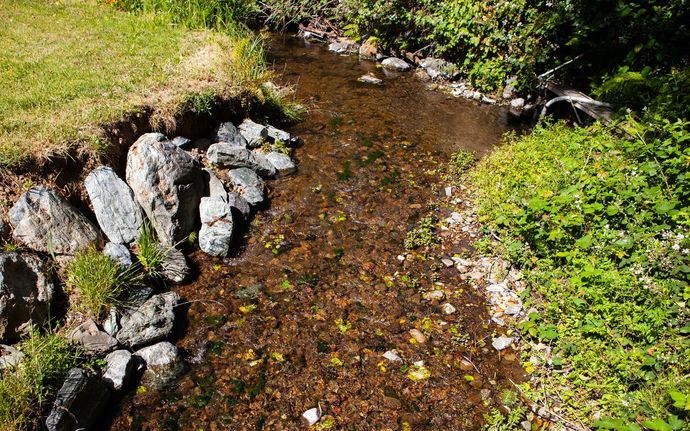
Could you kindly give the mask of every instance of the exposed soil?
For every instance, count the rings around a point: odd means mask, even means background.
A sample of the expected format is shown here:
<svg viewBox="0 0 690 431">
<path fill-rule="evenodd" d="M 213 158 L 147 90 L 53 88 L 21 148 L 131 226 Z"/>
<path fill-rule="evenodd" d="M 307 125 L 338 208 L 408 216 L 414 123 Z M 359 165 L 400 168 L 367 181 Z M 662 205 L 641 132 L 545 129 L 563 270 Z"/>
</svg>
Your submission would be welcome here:
<svg viewBox="0 0 690 431">
<path fill-rule="evenodd" d="M 430 210 L 429 203 L 440 202 L 443 191 L 439 173 L 453 151 L 464 149 L 486 154 L 508 128 L 506 111 L 430 91 L 410 74 L 385 74 L 373 64 L 328 53 L 324 47 L 289 38 L 275 41 L 271 54 L 284 83 L 295 84 L 297 96 L 312 107 L 306 119 L 291 130 L 305 141 L 295 154 L 301 165 L 298 174 L 271 183 L 270 208 L 256 215 L 232 257 L 214 260 L 198 252 L 192 257 L 200 275 L 192 284 L 175 288 L 189 303 L 187 327 L 177 342 L 190 365 L 187 372 L 166 391 L 140 390 L 124 398 L 111 429 L 250 430 L 306 429 L 299 417 L 309 408 L 320 407 L 324 416 L 315 429 L 382 430 L 454 430 L 482 428 L 483 414 L 499 399 L 501 391 L 522 378 L 518 354 L 509 349 L 499 353 L 490 346 L 494 329 L 483 298 L 461 280 L 454 268 L 445 268 L 435 255 L 463 253 L 463 242 L 445 242 L 425 254 L 407 254 L 403 245 L 407 232 Z M 447 298 L 458 310 L 447 316 L 440 307 L 445 301 L 423 299 L 423 294 L 441 287 L 453 293 Z M 356 79 L 369 71 L 384 79 L 382 87 L 358 83 Z M 390 363 L 381 354 L 395 348 L 405 363 Z M 427 337 L 426 343 L 411 342 L 410 329 L 417 329 Z M 411 380 L 411 371 L 422 375 L 420 381 Z M 423 370 L 412 364 L 423 360 Z"/>
</svg>

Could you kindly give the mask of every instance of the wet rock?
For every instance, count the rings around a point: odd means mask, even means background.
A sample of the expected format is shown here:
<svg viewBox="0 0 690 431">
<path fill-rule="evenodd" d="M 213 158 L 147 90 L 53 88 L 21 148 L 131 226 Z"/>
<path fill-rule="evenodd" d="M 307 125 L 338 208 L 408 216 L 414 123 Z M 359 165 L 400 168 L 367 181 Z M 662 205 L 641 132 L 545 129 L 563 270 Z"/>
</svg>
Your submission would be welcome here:
<svg viewBox="0 0 690 431">
<path fill-rule="evenodd" d="M 302 422 L 304 426 L 312 426 L 320 420 L 321 416 L 321 410 L 318 408 L 312 408 L 302 413 Z"/>
<path fill-rule="evenodd" d="M 493 105 L 497 103 L 497 101 L 496 100 L 491 98 L 484 95 L 481 98 L 482 103 Z"/>
<path fill-rule="evenodd" d="M 96 324 L 93 320 L 89 319 L 77 327 L 69 334 L 69 338 L 80 343 L 81 345 L 86 351 L 98 354 L 104 354 L 111 351 L 117 347 L 117 340 L 105 332 L 99 330 Z"/>
<path fill-rule="evenodd" d="M 447 315 L 449 315 L 454 314 L 457 310 L 453 305 L 449 303 L 446 303 L 442 305 L 442 311 Z"/>
<path fill-rule="evenodd" d="M 370 60 L 375 61 L 379 53 L 379 48 L 378 44 L 375 39 L 369 38 L 359 47 L 359 57 L 364 60 Z"/>
<path fill-rule="evenodd" d="M 110 397 L 109 390 L 101 380 L 95 376 L 88 374 L 85 370 L 78 368 L 73 368 L 69 372 L 64 383 L 58 392 L 54 405 L 46 421 L 46 426 L 49 431 L 70 431 L 80 429 L 88 429 L 97 422 Z"/>
<path fill-rule="evenodd" d="M 268 138 L 268 129 L 264 126 L 253 121 L 249 119 L 245 119 L 240 125 L 238 129 L 247 142 L 247 148 L 257 148 L 261 146 L 264 141 Z"/>
<path fill-rule="evenodd" d="M 419 66 L 426 71 L 432 80 L 443 79 L 450 80 L 456 77 L 459 73 L 459 68 L 454 64 L 441 59 L 428 57 L 428 58 L 423 59 Z"/>
<path fill-rule="evenodd" d="M 266 155 L 266 158 L 276 170 L 279 175 L 289 175 L 296 172 L 297 168 L 295 164 L 291 158 L 287 155 L 282 153 L 276 152 L 271 152 Z"/>
<path fill-rule="evenodd" d="M 399 71 L 407 71 L 411 69 L 411 67 L 408 63 L 401 59 L 393 57 L 389 57 L 382 61 L 382 66 L 387 69 Z"/>
<path fill-rule="evenodd" d="M 268 124 L 267 128 L 268 134 L 268 139 L 274 143 L 281 142 L 287 145 L 295 146 L 299 143 L 299 138 L 291 136 L 291 134 Z"/>
<path fill-rule="evenodd" d="M 348 38 L 339 38 L 339 39 L 329 44 L 328 50 L 334 52 L 338 54 L 345 55 L 357 54 L 359 49 L 358 44 L 354 41 Z"/>
<path fill-rule="evenodd" d="M 506 78 L 506 84 L 504 87 L 502 94 L 502 98 L 505 99 L 510 99 L 514 95 L 516 90 L 515 86 L 517 82 L 517 77 L 513 76 Z"/>
<path fill-rule="evenodd" d="M 174 380 L 184 368 L 176 347 L 170 342 L 165 341 L 141 349 L 135 352 L 134 356 L 140 358 L 146 363 L 146 370 L 142 378 L 142 384 L 155 389 L 161 389 Z"/>
<path fill-rule="evenodd" d="M 12 340 L 27 332 L 32 323 L 40 326 L 47 317 L 54 292 L 54 285 L 43 262 L 37 256 L 15 253 L 0 253 L 0 341 Z"/>
<path fill-rule="evenodd" d="M 264 201 L 264 189 L 265 185 L 262 179 L 253 171 L 247 168 L 238 168 L 229 171 L 229 177 L 231 182 L 239 194 L 243 198 L 252 206 L 256 206 L 260 204 Z"/>
<path fill-rule="evenodd" d="M 209 196 L 214 197 L 214 196 L 225 197 L 227 196 L 227 192 L 221 180 L 216 176 L 214 172 L 209 169 L 203 169 L 205 178 L 206 179 L 207 189 Z"/>
<path fill-rule="evenodd" d="M 247 219 L 250 215 L 251 209 L 249 203 L 241 196 L 237 193 L 233 192 L 229 192 L 227 195 L 227 201 L 231 208 L 239 213 L 243 218 Z"/>
<path fill-rule="evenodd" d="M 428 340 L 426 336 L 420 331 L 416 329 L 413 329 L 409 331 L 410 336 L 417 342 L 417 343 L 422 344 L 426 343 Z"/>
<path fill-rule="evenodd" d="M 114 170 L 108 167 L 101 166 L 90 173 L 84 181 L 85 187 L 90 199 L 97 220 L 102 230 L 111 242 L 122 244 L 134 242 L 139 238 L 143 222 L 143 212 L 134 198 L 134 194 L 128 185 L 118 177 Z"/>
<path fill-rule="evenodd" d="M 108 316 L 103 323 L 103 328 L 106 333 L 114 337 L 120 328 L 117 309 L 114 307 L 110 309 Z"/>
<path fill-rule="evenodd" d="M 185 255 L 180 251 L 173 247 L 163 247 L 164 255 L 161 271 L 162 276 L 168 281 L 175 283 L 181 283 L 190 275 L 190 270 Z"/>
<path fill-rule="evenodd" d="M 174 292 L 168 292 L 159 295 L 155 295 L 142 304 L 138 309 L 129 315 L 122 317 L 121 322 L 122 327 L 117 334 L 117 340 L 121 343 L 131 347 L 135 347 L 150 344 L 164 339 L 172 333 L 175 316 L 175 308 L 181 298 Z"/>
<path fill-rule="evenodd" d="M 226 122 L 220 124 L 213 132 L 211 136 L 211 141 L 214 143 L 222 142 L 233 145 L 241 147 L 247 147 L 247 142 L 238 129 L 230 122 Z"/>
<path fill-rule="evenodd" d="M 369 73 L 364 75 L 357 79 L 359 80 L 357 81 L 368 84 L 379 85 L 383 84 L 383 80 L 380 79 L 373 75 L 373 74 Z"/>
<path fill-rule="evenodd" d="M 171 142 L 179 148 L 183 149 L 184 150 L 188 150 L 192 148 L 193 144 L 193 142 L 189 139 L 185 137 L 180 136 L 176 136 L 178 137 L 173 138 Z"/>
<path fill-rule="evenodd" d="M 140 137 L 130 149 L 127 158 L 126 176 L 137 200 L 153 225 L 160 241 L 165 245 L 172 246 L 185 239 L 192 231 L 198 219 L 198 206 L 204 191 L 204 179 L 200 163 L 188 153 L 167 141 L 162 134 L 150 133 Z"/>
<path fill-rule="evenodd" d="M 200 206 L 200 214 L 202 225 L 199 234 L 199 245 L 202 251 L 210 255 L 222 257 L 227 256 L 232 239 L 233 231 L 232 209 L 224 198 L 219 196 L 208 197 L 202 198 Z"/>
<path fill-rule="evenodd" d="M 265 178 L 270 178 L 276 175 L 276 169 L 264 155 L 258 152 L 253 152 L 245 148 L 235 146 L 225 143 L 217 143 L 210 146 L 207 155 L 209 162 L 215 165 L 225 168 L 248 168 Z"/>
<path fill-rule="evenodd" d="M 512 337 L 500 336 L 501 337 L 494 338 L 492 342 L 492 346 L 497 350 L 500 351 L 505 349 L 511 346 L 514 340 Z"/>
<path fill-rule="evenodd" d="M 18 350 L 11 346 L 5 345 L 0 344 L 0 370 L 3 370 L 7 368 L 16 368 L 19 364 L 24 356 L 24 354 Z"/>
<path fill-rule="evenodd" d="M 99 241 L 99 231 L 82 213 L 56 193 L 43 186 L 38 186 L 24 193 L 11 209 L 9 214 L 10 222 L 14 228 L 13 238 L 33 250 L 46 253 L 69 257 Z"/>
<path fill-rule="evenodd" d="M 263 286 L 260 284 L 253 284 L 246 287 L 240 289 L 235 292 L 235 296 L 242 301 L 252 301 L 257 299 L 260 293 L 263 289 Z"/>
<path fill-rule="evenodd" d="M 132 255 L 128 248 L 123 244 L 119 244 L 110 242 L 105 245 L 102 253 L 109 257 L 111 261 L 117 263 L 120 267 L 125 268 L 133 264 Z"/>
<path fill-rule="evenodd" d="M 522 98 L 518 98 L 511 100 L 510 106 L 511 112 L 512 113 L 518 115 L 523 112 L 523 110 L 525 107 L 525 100 Z"/>
<path fill-rule="evenodd" d="M 129 351 L 125 350 L 117 350 L 107 355 L 105 358 L 106 364 L 105 371 L 102 377 L 106 385 L 113 390 L 118 391 L 126 386 L 136 372 L 137 368 L 137 361 Z"/>
</svg>

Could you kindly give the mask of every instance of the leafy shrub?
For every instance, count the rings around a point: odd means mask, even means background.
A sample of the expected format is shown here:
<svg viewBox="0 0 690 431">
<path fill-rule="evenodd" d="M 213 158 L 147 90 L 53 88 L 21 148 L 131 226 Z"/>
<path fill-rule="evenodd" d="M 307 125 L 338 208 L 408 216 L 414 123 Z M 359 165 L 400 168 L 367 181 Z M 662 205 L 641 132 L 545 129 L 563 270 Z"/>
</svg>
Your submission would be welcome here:
<svg viewBox="0 0 690 431">
<path fill-rule="evenodd" d="M 93 317 L 97 319 L 104 315 L 111 307 L 119 305 L 124 291 L 135 279 L 136 275 L 132 269 L 122 268 L 108 257 L 94 248 L 90 248 L 79 254 L 69 266 L 68 273 L 68 284 L 78 292 L 83 305 Z"/>
<path fill-rule="evenodd" d="M 645 422 L 659 420 L 668 425 L 676 419 L 684 421 L 688 414 L 672 407 L 671 393 L 690 394 L 690 381 L 679 378 L 690 372 L 686 359 L 690 351 L 690 312 L 685 305 L 690 297 L 690 177 L 688 169 L 690 130 L 688 123 L 667 121 L 643 125 L 631 121 L 627 130 L 637 138 L 622 138 L 599 124 L 588 129 L 572 129 L 561 123 L 537 127 L 528 137 L 509 137 L 509 143 L 481 162 L 472 177 L 482 218 L 503 237 L 506 250 L 525 270 L 528 287 L 537 310 L 520 327 L 524 334 L 552 346 L 552 358 L 535 371 L 543 384 L 554 385 L 563 398 L 562 410 L 590 424 L 594 413 L 616 418 L 622 430 L 630 424 L 656 429 Z M 544 403 L 543 392 L 535 390 L 528 395 Z"/>
<path fill-rule="evenodd" d="M 54 333 L 41 334 L 36 330 L 32 330 L 27 338 L 16 347 L 25 355 L 18 368 L 9 368 L 0 371 L 0 429 L 18 431 L 34 429 L 40 429 L 41 425 L 37 423 L 40 412 L 48 400 L 52 398 L 61 385 L 69 369 L 77 365 L 80 360 L 80 353 L 76 346 L 70 343 L 66 338 Z"/>
<path fill-rule="evenodd" d="M 404 243 L 406 249 L 410 250 L 422 247 L 429 247 L 439 242 L 439 238 L 435 235 L 436 224 L 439 222 L 437 218 L 433 213 L 420 220 L 417 226 L 408 233 Z"/>
</svg>

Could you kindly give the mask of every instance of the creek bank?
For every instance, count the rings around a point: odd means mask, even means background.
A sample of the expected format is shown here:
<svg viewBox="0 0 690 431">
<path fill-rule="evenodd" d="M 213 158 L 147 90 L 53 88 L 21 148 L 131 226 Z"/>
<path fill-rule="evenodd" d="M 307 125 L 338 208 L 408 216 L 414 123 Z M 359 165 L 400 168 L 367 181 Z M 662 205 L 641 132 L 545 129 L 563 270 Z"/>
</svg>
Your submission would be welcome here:
<svg viewBox="0 0 690 431">
<path fill-rule="evenodd" d="M 238 128 L 228 121 L 219 125 L 207 141 L 193 141 L 181 136 L 171 140 L 159 133 L 145 133 L 129 148 L 125 182 L 110 167 L 98 166 L 85 179 L 84 186 L 91 203 L 89 211 L 82 212 L 63 198 L 59 193 L 44 186 L 36 186 L 22 194 L 9 213 L 12 239 L 22 251 L 0 253 L 0 341 L 11 344 L 32 327 L 46 324 L 55 290 L 63 286 L 54 282 L 50 261 L 54 259 L 62 274 L 71 272 L 71 264 L 90 248 L 100 249 L 127 274 L 142 271 L 139 240 L 150 223 L 162 258 L 157 274 L 170 283 L 179 284 L 189 278 L 191 270 L 181 249 L 189 249 L 188 238 L 197 230 L 200 249 L 213 256 L 226 257 L 237 228 L 249 220 L 253 208 L 266 204 L 265 183 L 254 170 L 269 178 L 293 174 L 298 167 L 290 155 L 298 140 L 286 132 L 271 126 L 264 126 L 247 119 Z M 91 357 L 104 358 L 105 366 L 102 370 L 71 369 L 58 395 L 45 425 L 50 430 L 71 430 L 91 427 L 99 417 L 111 395 L 129 389 L 143 370 L 142 384 L 159 389 L 177 377 L 185 368 L 183 356 L 169 340 L 174 338 L 174 329 L 183 316 L 182 297 L 148 277 L 143 286 L 130 286 L 129 297 L 123 299 L 126 307 L 112 308 L 104 320 L 83 319 L 79 314 L 68 314 L 69 337 Z M 214 146 L 229 146 L 242 152 L 245 163 L 240 167 L 220 161 L 212 155 Z M 22 366 L 22 353 L 10 345 L 2 348 L 2 368 Z M 68 297 L 72 306 L 79 306 L 79 294 Z M 96 224 L 84 214 L 94 214 Z"/>
</svg>

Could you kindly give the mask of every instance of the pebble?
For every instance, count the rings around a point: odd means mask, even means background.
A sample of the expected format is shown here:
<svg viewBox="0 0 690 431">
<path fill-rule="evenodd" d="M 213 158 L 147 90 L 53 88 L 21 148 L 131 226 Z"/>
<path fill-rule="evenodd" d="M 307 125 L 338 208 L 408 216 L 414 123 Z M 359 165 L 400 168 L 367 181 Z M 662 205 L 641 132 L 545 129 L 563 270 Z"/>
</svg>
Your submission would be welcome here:
<svg viewBox="0 0 690 431">
<path fill-rule="evenodd" d="M 444 299 L 445 299 L 445 292 L 441 290 L 433 290 L 435 291 L 428 292 L 423 294 L 424 299 L 431 301 L 436 300 L 440 301 Z"/>
<path fill-rule="evenodd" d="M 449 187 L 445 187 L 445 193 L 446 197 L 451 197 L 452 195 L 452 188 L 450 185 Z"/>
<path fill-rule="evenodd" d="M 442 258 L 441 261 L 446 267 L 452 267 L 454 264 L 453 260 L 446 258 Z"/>
<path fill-rule="evenodd" d="M 512 345 L 512 344 L 514 340 L 512 337 L 500 336 L 501 337 L 494 338 L 492 342 L 492 346 L 497 350 L 499 351 L 503 350 Z"/>
<path fill-rule="evenodd" d="M 457 310 L 453 305 L 449 303 L 446 303 L 442 305 L 442 309 L 445 314 L 448 315 L 454 314 Z"/>
<path fill-rule="evenodd" d="M 396 350 L 390 350 L 385 352 L 382 356 L 389 361 L 393 363 L 402 363 L 403 361 Z"/>
<path fill-rule="evenodd" d="M 358 81 L 363 83 L 376 85 L 380 85 L 384 82 L 383 81 L 372 74 L 365 74 L 358 79 Z"/>
<path fill-rule="evenodd" d="M 312 408 L 302 413 L 302 417 L 304 425 L 308 426 L 312 426 L 320 420 L 321 416 L 321 412 L 319 408 Z"/>
<path fill-rule="evenodd" d="M 408 332 L 417 343 L 422 344 L 426 343 L 428 339 L 425 335 L 418 330 L 417 329 L 413 329 Z"/>
<path fill-rule="evenodd" d="M 506 306 L 505 313 L 507 315 L 515 315 L 519 314 L 522 310 L 522 305 L 520 304 L 514 304 L 507 307 Z"/>
</svg>

